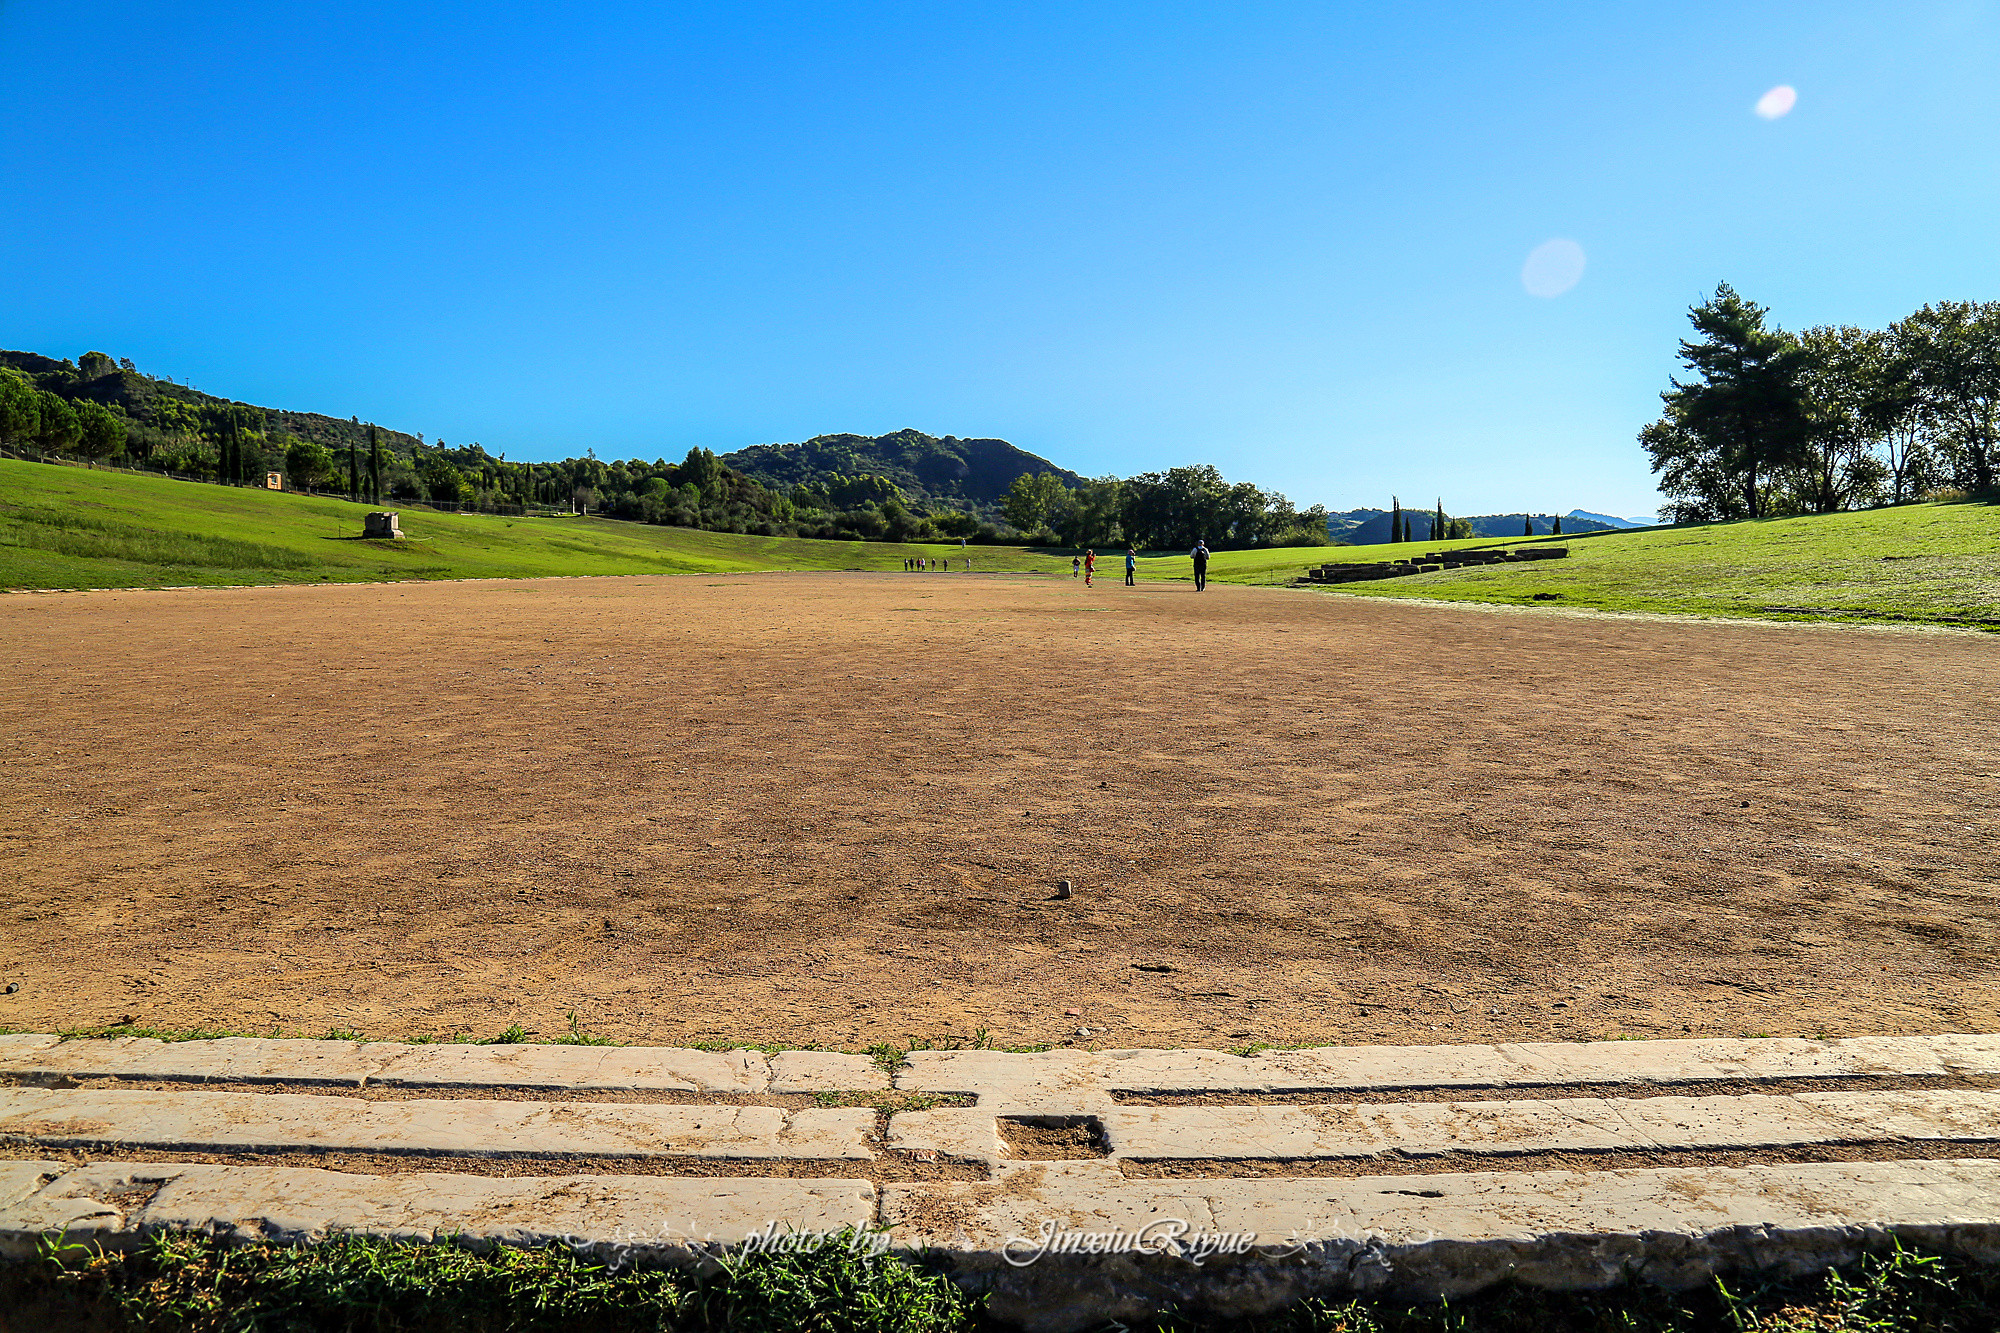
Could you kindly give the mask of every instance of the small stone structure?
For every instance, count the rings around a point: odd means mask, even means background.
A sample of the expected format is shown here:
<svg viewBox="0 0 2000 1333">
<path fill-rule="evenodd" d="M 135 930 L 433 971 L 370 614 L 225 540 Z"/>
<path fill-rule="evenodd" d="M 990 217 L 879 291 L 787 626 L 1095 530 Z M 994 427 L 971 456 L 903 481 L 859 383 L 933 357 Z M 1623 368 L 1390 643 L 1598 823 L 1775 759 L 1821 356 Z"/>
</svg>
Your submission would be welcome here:
<svg viewBox="0 0 2000 1333">
<path fill-rule="evenodd" d="M 399 528 L 399 511 L 371 512 L 365 518 L 363 537 L 370 538 L 402 539 L 404 535 Z"/>
<path fill-rule="evenodd" d="M 283 490 L 284 486 L 282 473 L 274 471 L 270 471 L 266 473 L 265 488 L 272 490 Z"/>
</svg>

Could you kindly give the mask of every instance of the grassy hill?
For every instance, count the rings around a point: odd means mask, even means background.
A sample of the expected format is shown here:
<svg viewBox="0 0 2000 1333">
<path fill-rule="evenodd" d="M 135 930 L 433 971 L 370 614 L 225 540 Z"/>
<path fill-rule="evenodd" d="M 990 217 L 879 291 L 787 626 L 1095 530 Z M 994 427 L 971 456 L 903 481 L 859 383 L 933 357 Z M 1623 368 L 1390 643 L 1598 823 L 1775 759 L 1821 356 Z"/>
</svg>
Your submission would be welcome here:
<svg viewBox="0 0 2000 1333">
<path fill-rule="evenodd" d="M 405 541 L 368 541 L 358 538 L 366 506 L 342 500 L 178 481 L 155 476 L 0 459 L 0 588 L 155 587 L 159 586 L 836 569 L 897 570 L 909 556 L 958 556 L 957 544 L 918 545 L 737 535 L 590 518 L 513 518 L 401 508 Z M 972 547 L 968 552 L 979 570 L 1041 572 L 1067 569 L 1067 562 L 1017 547 Z"/>
<path fill-rule="evenodd" d="M 59 588 L 852 569 L 896 571 L 909 556 L 958 556 L 956 544 L 900 544 L 739 535 L 587 518 L 511 518 L 402 508 L 407 541 L 364 541 L 357 536 L 367 507 L 335 499 L 182 482 L 149 475 L 0 460 L 0 588 Z M 1968 501 L 1706 526 L 1604 532 L 1557 539 L 1573 552 L 1566 560 L 1433 573 L 1315 593 L 1740 616 L 2000 626 L 2000 505 Z M 1446 543 L 1219 552 L 1210 567 L 1216 581 L 1282 587 L 1322 562 L 1400 558 L 1449 547 L 1518 545 L 1475 537 Z M 1068 573 L 1068 553 L 975 545 L 969 552 L 980 571 Z M 1142 581 L 1192 579 L 1188 558 L 1178 554 L 1141 559 Z M 1121 579 L 1122 552 L 1102 552 L 1106 581 Z"/>
<path fill-rule="evenodd" d="M 1431 573 L 1372 583 L 1342 585 L 1339 594 L 1787 619 L 1818 619 L 2000 626 L 2000 504 L 1960 501 L 1811 516 L 1534 539 L 1537 544 L 1563 544 L 1572 552 L 1566 560 Z M 1308 566 L 1335 561 L 1391 560 L 1454 547 L 1523 545 L 1525 537 L 1508 543 L 1486 539 L 1303 551 L 1220 552 L 1210 568 L 1217 580 L 1263 584 L 1286 584 Z M 1191 577 L 1185 556 L 1146 562 L 1148 577 Z"/>
</svg>

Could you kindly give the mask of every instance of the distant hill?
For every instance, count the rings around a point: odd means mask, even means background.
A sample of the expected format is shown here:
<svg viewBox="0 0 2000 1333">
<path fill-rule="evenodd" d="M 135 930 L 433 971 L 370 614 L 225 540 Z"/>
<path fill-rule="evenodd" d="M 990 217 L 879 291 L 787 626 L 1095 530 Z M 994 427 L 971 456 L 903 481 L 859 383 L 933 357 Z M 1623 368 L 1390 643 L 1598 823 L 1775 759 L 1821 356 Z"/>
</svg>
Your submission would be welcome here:
<svg viewBox="0 0 2000 1333">
<path fill-rule="evenodd" d="M 1327 525 L 1328 534 L 1331 539 L 1338 542 L 1355 542 L 1350 534 L 1374 517 L 1387 515 L 1389 511 L 1366 507 L 1329 514 Z M 1385 517 L 1381 530 L 1386 533 L 1388 524 Z"/>
<path fill-rule="evenodd" d="M 1576 519 L 1594 521 L 1613 529 L 1626 529 L 1651 526 L 1655 525 L 1656 520 L 1650 517 L 1638 518 L 1624 518 L 1575 509 L 1565 516 L 1565 526 L 1567 530 L 1569 519 Z"/>
<path fill-rule="evenodd" d="M 1389 510 L 1361 509 L 1329 517 L 1329 534 L 1334 540 L 1356 545 L 1386 544 L 1391 541 L 1390 529 L 1393 516 Z M 1477 537 L 1521 537 L 1529 516 L 1523 513 L 1464 517 Z M 1564 534 L 1611 530 L 1614 523 L 1573 513 L 1561 517 Z M 1405 509 L 1415 540 L 1422 541 L 1428 538 L 1429 511 Z M 1540 536 L 1552 533 L 1555 515 L 1533 515 L 1534 532 Z M 1342 526 L 1336 527 L 1336 520 L 1345 520 Z M 1621 521 L 1624 526 L 1638 526 Z"/>
<path fill-rule="evenodd" d="M 802 485 L 837 495 L 844 483 L 861 476 L 879 476 L 891 481 L 916 508 L 930 511 L 953 510 L 989 519 L 998 518 L 998 504 L 1016 477 L 1025 474 L 1054 474 L 1067 486 L 1075 486 L 1083 478 L 1003 440 L 929 436 L 909 428 L 874 438 L 845 433 L 818 436 L 804 442 L 753 446 L 721 456 L 720 462 L 782 493 Z"/>
</svg>

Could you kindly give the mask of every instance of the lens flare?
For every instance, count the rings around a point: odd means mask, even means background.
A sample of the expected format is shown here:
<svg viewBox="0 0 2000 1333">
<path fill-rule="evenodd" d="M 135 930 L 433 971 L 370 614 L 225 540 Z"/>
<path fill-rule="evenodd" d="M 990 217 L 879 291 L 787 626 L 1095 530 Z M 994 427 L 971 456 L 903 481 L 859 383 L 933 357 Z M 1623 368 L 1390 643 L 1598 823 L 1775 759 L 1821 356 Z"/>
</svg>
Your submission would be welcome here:
<svg viewBox="0 0 2000 1333">
<path fill-rule="evenodd" d="M 1788 85 L 1779 85 L 1769 90 L 1758 99 L 1754 108 L 1756 115 L 1768 120 L 1780 119 L 1794 109 L 1797 98 L 1796 90 Z"/>
<path fill-rule="evenodd" d="M 1584 271 L 1586 259 L 1583 249 L 1576 242 L 1562 238 L 1554 238 L 1535 248 L 1528 256 L 1521 272 L 1522 284 L 1529 294 L 1544 298 L 1555 298 L 1576 286 Z"/>
</svg>

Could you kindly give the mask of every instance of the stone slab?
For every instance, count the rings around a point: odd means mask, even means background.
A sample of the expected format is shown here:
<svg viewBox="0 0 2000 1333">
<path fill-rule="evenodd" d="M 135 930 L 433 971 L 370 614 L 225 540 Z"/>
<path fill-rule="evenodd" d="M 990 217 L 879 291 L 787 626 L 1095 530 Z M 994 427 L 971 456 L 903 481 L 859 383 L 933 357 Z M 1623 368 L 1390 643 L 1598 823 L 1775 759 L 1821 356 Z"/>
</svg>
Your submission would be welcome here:
<svg viewBox="0 0 2000 1333">
<path fill-rule="evenodd" d="M 866 1092 L 888 1092 L 891 1088 L 890 1073 L 871 1057 L 834 1052 L 806 1051 L 784 1051 L 770 1057 L 768 1091 L 773 1094 L 855 1091 Z"/>
<path fill-rule="evenodd" d="M 674 1262 L 695 1259 L 769 1227 L 824 1232 L 870 1224 L 877 1210 L 875 1187 L 863 1180 L 671 1179 L 623 1175 L 501 1179 L 447 1173 L 353 1174 L 312 1169 L 166 1164 L 94 1164 L 69 1171 L 25 1199 L 0 1204 L 0 1254 L 17 1259 L 33 1254 L 39 1236 L 52 1229 L 114 1248 L 132 1245 L 147 1231 L 167 1228 L 209 1231 L 228 1240 L 294 1243 L 347 1232 L 391 1239 L 431 1241 L 454 1236 L 473 1246 L 569 1243 L 605 1258 Z"/>
<path fill-rule="evenodd" d="M 66 1170 L 66 1164 L 42 1161 L 0 1160 L 0 1206 L 10 1204 L 35 1192 L 48 1180 Z"/>
<path fill-rule="evenodd" d="M 48 1034 L 0 1034 L 0 1068 L 5 1068 L 13 1061 L 60 1044 L 61 1038 Z"/>
<path fill-rule="evenodd" d="M 2000 1160 L 1978 1160 L 1541 1173 L 1473 1173 L 1324 1180 L 1120 1181 L 1106 1163 L 1014 1167 L 989 1185 L 885 1186 L 882 1213 L 907 1245 L 928 1245 L 952 1260 L 962 1283 L 991 1292 L 991 1314 L 1037 1333 L 1068 1333 L 1112 1320 L 1141 1320 L 1168 1306 L 1213 1319 L 1254 1317 L 1309 1296 L 1384 1295 L 1456 1298 L 1505 1279 L 1558 1289 L 1598 1289 L 1632 1278 L 1681 1289 L 1728 1270 L 1805 1274 L 1888 1245 L 1891 1238 L 1987 1263 L 2000 1262 Z M 1250 1237 L 1247 1253 L 1210 1255 L 1201 1264 L 1175 1253 L 1037 1253 L 1044 1234 L 1157 1235 L 1174 1224 L 1191 1233 Z"/>
<path fill-rule="evenodd" d="M 1118 1107 L 1099 1114 L 1113 1155 L 1122 1157 L 1235 1159 L 1418 1156 L 1454 1152 L 1508 1155 L 1542 1151 L 1687 1150 L 1830 1144 L 1865 1139 L 1992 1141 L 2000 1153 L 2000 1092 L 1885 1092 L 1716 1097 L 1594 1098 L 1509 1101 L 1332 1104 L 1305 1106 Z"/>
<path fill-rule="evenodd" d="M 1994 1142 L 2000 1154 L 2000 1092 L 1891 1092 L 1626 1099 L 1600 1098 L 1498 1101 L 1246 1106 L 1106 1107 L 1095 1111 L 1113 1158 L 1246 1160 L 1421 1156 L 1455 1152 L 1496 1155 L 1565 1151 L 1735 1149 L 1843 1143 L 1864 1140 Z M 890 1120 L 889 1146 L 998 1161 L 1010 1159 L 991 1112 L 982 1106 L 899 1113 Z"/>
<path fill-rule="evenodd" d="M 1847 1077 L 2000 1074 L 2000 1036 L 1963 1034 L 1929 1037 L 1872 1037 L 1822 1041 L 1799 1039 L 1710 1039 L 1631 1042 L 1547 1043 L 1420 1047 L 1341 1047 L 1262 1052 L 1246 1057 L 1211 1051 L 1114 1050 L 1099 1052 L 1058 1051 L 1025 1056 L 989 1051 L 911 1052 L 895 1080 L 899 1091 L 978 1095 L 982 1106 L 1083 1110 L 1114 1103 L 1113 1091 L 1135 1093 L 1212 1092 L 1281 1094 L 1468 1088 L 1552 1088 L 1575 1083 L 1625 1083 L 1643 1092 L 1645 1084 Z"/>
<path fill-rule="evenodd" d="M 668 1048 L 531 1045 L 478 1046 L 438 1044 L 403 1046 L 369 1079 L 370 1083 L 411 1088 L 501 1086 L 578 1091 L 682 1091 L 700 1093 L 760 1094 L 769 1090 L 769 1064 L 764 1053 L 744 1050 L 716 1052 Z"/>
<path fill-rule="evenodd" d="M 529 1044 L 477 1045 L 228 1038 L 209 1041 L 164 1042 L 148 1038 L 83 1039 L 57 1044 L 55 1038 L 37 1038 L 43 1045 L 0 1045 L 0 1074 L 33 1080 L 110 1077 L 138 1081 L 306 1082 L 331 1084 L 454 1087 L 501 1086 L 613 1091 L 631 1090 L 758 1094 L 770 1087 L 770 1065 L 762 1052 L 739 1050 L 712 1052 L 674 1048 L 592 1047 Z M 879 1076 L 859 1087 L 872 1088 L 882 1082 Z M 850 1057 L 872 1067 L 865 1057 Z"/>
<path fill-rule="evenodd" d="M 785 1111 L 772 1107 L 461 1100 L 376 1101 L 312 1094 L 0 1088 L 0 1133 L 52 1148 L 106 1143 L 168 1151 L 343 1151 L 490 1154 L 624 1155 L 868 1160 L 873 1155 L 865 1140 L 874 1127 L 874 1113 L 866 1108 Z"/>
</svg>

